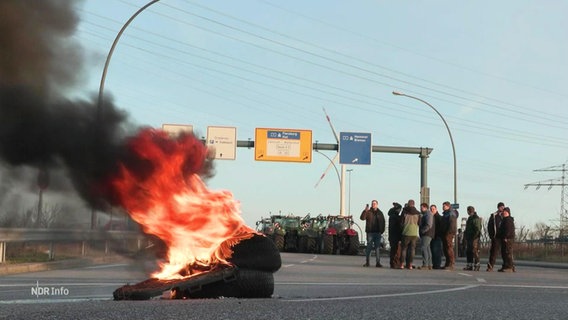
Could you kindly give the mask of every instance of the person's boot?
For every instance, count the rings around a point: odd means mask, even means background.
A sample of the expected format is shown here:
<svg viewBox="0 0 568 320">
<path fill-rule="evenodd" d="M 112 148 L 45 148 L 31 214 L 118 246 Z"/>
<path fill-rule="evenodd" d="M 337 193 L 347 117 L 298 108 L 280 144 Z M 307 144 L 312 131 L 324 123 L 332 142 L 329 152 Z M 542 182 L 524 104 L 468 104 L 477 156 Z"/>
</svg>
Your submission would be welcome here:
<svg viewBox="0 0 568 320">
<path fill-rule="evenodd" d="M 465 268 L 463 268 L 463 270 L 468 271 L 473 271 L 473 267 L 472 266 L 469 262 Z"/>
<path fill-rule="evenodd" d="M 476 264 L 475 265 L 473 269 L 475 271 L 479 271 L 480 269 L 480 264 L 478 263 Z"/>
<path fill-rule="evenodd" d="M 365 264 L 362 266 L 366 267 L 369 267 L 369 260 L 366 260 Z"/>
<path fill-rule="evenodd" d="M 491 272 L 493 271 L 493 267 L 492 265 L 488 263 L 487 266 L 486 272 L 487 270 L 487 272 Z"/>
</svg>

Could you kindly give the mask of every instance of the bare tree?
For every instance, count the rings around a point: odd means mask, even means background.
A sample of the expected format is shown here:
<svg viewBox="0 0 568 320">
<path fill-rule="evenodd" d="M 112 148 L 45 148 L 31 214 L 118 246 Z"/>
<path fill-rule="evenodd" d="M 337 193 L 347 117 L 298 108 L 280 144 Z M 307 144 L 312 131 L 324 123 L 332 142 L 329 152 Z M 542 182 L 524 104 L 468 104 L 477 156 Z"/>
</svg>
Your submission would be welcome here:
<svg viewBox="0 0 568 320">
<path fill-rule="evenodd" d="M 526 241 L 530 232 L 530 228 L 529 230 L 526 226 L 522 225 L 518 230 L 519 230 L 517 234 L 516 235 L 516 241 L 522 242 Z"/>
<path fill-rule="evenodd" d="M 76 220 L 72 211 L 68 208 L 58 204 L 53 205 L 44 205 L 42 208 L 40 217 L 41 217 L 38 225 L 42 228 L 62 228 L 71 227 Z"/>
<path fill-rule="evenodd" d="M 534 240 L 547 240 L 552 238 L 553 234 L 553 229 L 548 225 L 544 223 L 540 222 L 539 222 L 535 224 L 534 229 L 528 236 L 529 239 Z"/>
</svg>

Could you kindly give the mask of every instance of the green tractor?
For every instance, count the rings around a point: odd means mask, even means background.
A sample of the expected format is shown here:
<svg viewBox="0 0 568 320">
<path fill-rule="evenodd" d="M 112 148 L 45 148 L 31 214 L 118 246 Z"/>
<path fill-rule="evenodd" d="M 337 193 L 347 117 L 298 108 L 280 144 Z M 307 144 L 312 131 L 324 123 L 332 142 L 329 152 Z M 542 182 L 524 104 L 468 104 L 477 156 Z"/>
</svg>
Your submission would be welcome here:
<svg viewBox="0 0 568 320">
<path fill-rule="evenodd" d="M 273 239 L 276 246 L 280 252 L 299 252 L 300 246 L 299 235 L 301 218 L 291 215 L 287 216 L 274 216 L 274 237 Z"/>
<path fill-rule="evenodd" d="M 256 231 L 263 234 L 264 235 L 274 241 L 274 224 L 272 216 L 271 218 L 261 218 L 261 220 L 256 222 Z"/>
<path fill-rule="evenodd" d="M 305 253 L 321 253 L 323 241 L 323 237 L 324 231 L 327 227 L 328 223 L 328 220 L 320 214 L 316 217 L 310 217 L 310 214 L 309 214 L 303 218 L 301 222 L 301 226 L 299 234 L 299 251 Z"/>
</svg>

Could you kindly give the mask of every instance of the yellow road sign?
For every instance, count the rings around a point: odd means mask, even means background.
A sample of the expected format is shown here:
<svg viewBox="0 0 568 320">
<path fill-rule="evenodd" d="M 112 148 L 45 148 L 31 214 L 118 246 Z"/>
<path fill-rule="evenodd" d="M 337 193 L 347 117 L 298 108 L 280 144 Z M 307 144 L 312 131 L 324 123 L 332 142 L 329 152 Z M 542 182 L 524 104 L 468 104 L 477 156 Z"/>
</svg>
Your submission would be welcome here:
<svg viewBox="0 0 568 320">
<path fill-rule="evenodd" d="M 296 162 L 301 162 L 310 163 L 312 158 L 312 130 L 285 129 L 265 128 L 255 128 L 255 160 L 260 161 L 273 161 Z"/>
</svg>

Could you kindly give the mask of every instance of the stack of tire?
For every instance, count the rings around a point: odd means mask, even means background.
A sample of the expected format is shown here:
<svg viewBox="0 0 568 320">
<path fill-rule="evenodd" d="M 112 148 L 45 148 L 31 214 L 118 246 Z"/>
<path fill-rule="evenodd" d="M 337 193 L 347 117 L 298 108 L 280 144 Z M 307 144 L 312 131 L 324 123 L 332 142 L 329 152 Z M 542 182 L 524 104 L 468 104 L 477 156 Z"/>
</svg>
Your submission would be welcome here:
<svg viewBox="0 0 568 320">
<path fill-rule="evenodd" d="M 201 289 L 194 291 L 186 290 L 174 298 L 211 298 L 224 297 L 247 298 L 270 298 L 274 291 L 274 278 L 273 273 L 280 269 L 281 265 L 281 260 L 280 253 L 272 240 L 263 235 L 256 234 L 252 237 L 240 242 L 233 247 L 233 252 L 232 256 L 228 261 L 232 263 L 236 268 L 235 276 L 228 279 L 212 283 L 201 287 Z"/>
<path fill-rule="evenodd" d="M 125 285 L 115 290 L 113 294 L 114 300 L 146 300 L 163 294 L 163 292 L 170 291 L 170 299 L 181 299 L 215 298 L 224 297 L 247 298 L 270 298 L 274 291 L 274 279 L 273 275 L 281 266 L 281 260 L 280 253 L 271 239 L 255 233 L 251 238 L 241 241 L 232 247 L 233 253 L 229 261 L 232 265 L 186 278 L 169 280 L 163 280 L 152 278 L 133 285 Z"/>
</svg>

